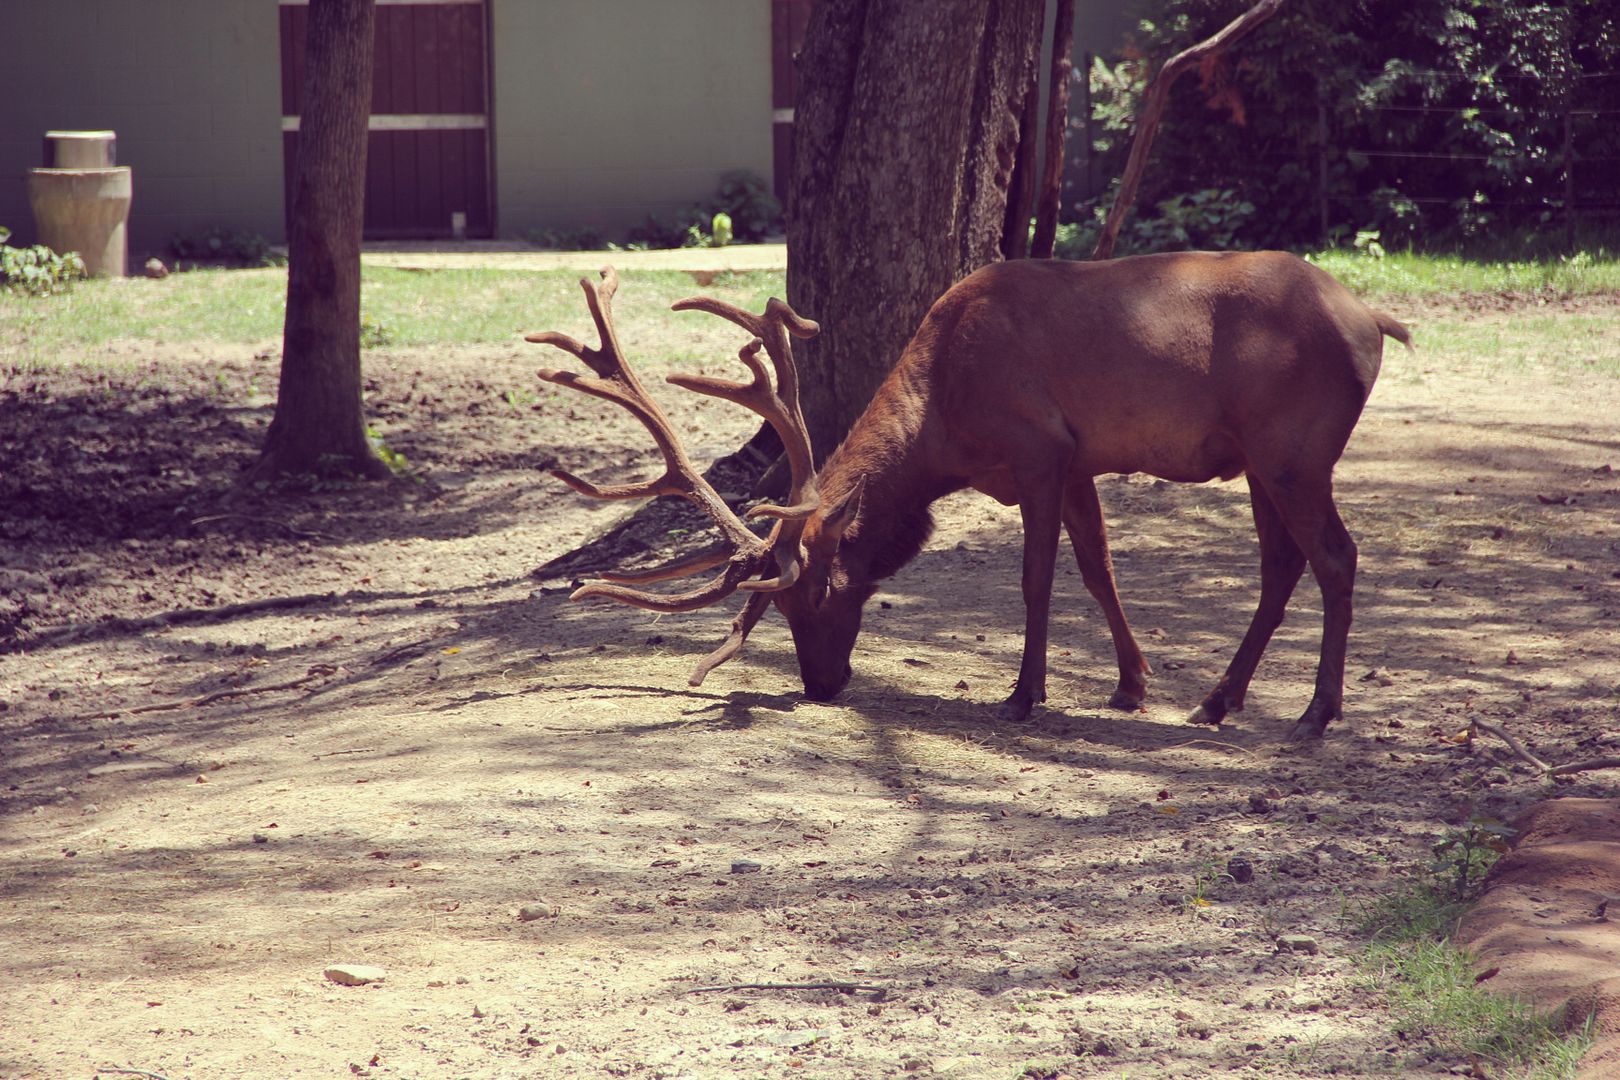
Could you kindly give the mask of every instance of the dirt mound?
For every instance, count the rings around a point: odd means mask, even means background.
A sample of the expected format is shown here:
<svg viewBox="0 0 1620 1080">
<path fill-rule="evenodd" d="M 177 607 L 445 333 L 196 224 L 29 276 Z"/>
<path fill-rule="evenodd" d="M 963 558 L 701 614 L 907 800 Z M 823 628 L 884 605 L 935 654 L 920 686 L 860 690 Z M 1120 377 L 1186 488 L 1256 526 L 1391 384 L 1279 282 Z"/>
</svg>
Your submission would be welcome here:
<svg viewBox="0 0 1620 1080">
<path fill-rule="evenodd" d="M 1493 870 L 1484 899 L 1470 914 L 1459 931 L 1459 941 L 1476 951 L 1482 970 L 1500 969 L 1489 984 L 1493 990 L 1526 998 L 1545 1008 L 1566 1008 L 1566 1021 L 1573 1027 L 1583 1026 L 1589 1016 L 1594 1018 L 1598 1040 L 1583 1061 L 1582 1080 L 1602 1080 L 1620 1075 L 1620 891 L 1620 799 L 1561 798 L 1535 805 L 1515 823 L 1521 839 Z"/>
</svg>

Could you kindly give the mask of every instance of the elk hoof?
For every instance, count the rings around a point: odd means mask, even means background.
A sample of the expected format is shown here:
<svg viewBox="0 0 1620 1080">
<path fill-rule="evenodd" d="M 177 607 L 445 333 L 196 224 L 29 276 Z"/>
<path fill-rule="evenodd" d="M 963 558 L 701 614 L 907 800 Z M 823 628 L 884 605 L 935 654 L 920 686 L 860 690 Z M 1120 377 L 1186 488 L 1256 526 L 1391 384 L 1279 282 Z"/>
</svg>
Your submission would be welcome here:
<svg viewBox="0 0 1620 1080">
<path fill-rule="evenodd" d="M 1223 722 L 1225 715 L 1225 708 L 1217 709 L 1208 702 L 1204 702 L 1187 717 L 1188 724 L 1218 726 Z"/>
<path fill-rule="evenodd" d="M 1131 692 L 1122 688 L 1115 691 L 1108 701 L 1108 707 L 1124 711 L 1138 711 L 1142 706 L 1144 696 L 1142 692 Z"/>
<path fill-rule="evenodd" d="M 1288 736 L 1288 742 L 1304 742 L 1322 739 L 1329 723 L 1338 716 L 1337 711 L 1331 708 L 1322 707 L 1313 702 L 1293 727 Z"/>
<path fill-rule="evenodd" d="M 1032 710 L 1034 700 L 1029 696 L 1015 690 L 1014 694 L 997 707 L 995 717 L 998 723 L 1020 723 L 1027 720 Z"/>
</svg>

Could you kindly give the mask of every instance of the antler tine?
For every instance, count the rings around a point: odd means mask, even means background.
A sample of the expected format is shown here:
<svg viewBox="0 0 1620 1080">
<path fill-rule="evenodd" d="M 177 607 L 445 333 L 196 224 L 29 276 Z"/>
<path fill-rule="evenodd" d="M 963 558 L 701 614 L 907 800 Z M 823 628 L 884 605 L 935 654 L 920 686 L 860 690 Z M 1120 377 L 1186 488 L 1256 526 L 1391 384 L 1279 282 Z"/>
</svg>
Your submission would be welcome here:
<svg viewBox="0 0 1620 1080">
<path fill-rule="evenodd" d="M 701 685 L 709 672 L 735 655 L 741 650 L 750 631 L 768 608 L 771 600 L 769 593 L 756 593 L 749 598 L 743 609 L 733 621 L 731 633 L 723 644 L 698 664 L 689 680 L 689 686 L 696 687 Z"/>
<path fill-rule="evenodd" d="M 620 281 L 612 267 L 602 269 L 600 284 L 583 278 L 580 282 L 599 335 L 599 347 L 592 348 L 561 332 L 549 331 L 526 335 L 527 341 L 553 346 L 580 358 L 599 378 L 593 378 L 573 372 L 545 369 L 536 373 L 543 380 L 613 402 L 633 415 L 650 433 L 665 462 L 665 471 L 653 480 L 601 487 L 561 469 L 551 473 L 577 491 L 597 498 L 624 499 L 671 495 L 683 496 L 703 510 L 721 531 L 732 551 L 717 558 L 687 558 L 658 570 L 616 576 L 622 581 L 640 583 L 685 576 L 730 560 L 726 572 L 705 587 L 683 594 L 661 595 L 615 585 L 591 585 L 575 592 L 574 597 L 601 596 L 659 611 L 685 611 L 710 604 L 735 591 L 740 583 L 770 565 L 768 545 L 743 523 L 693 465 L 667 416 L 647 392 L 624 357 L 613 326 L 611 303 Z"/>
<path fill-rule="evenodd" d="M 733 555 L 729 549 L 723 547 L 702 551 L 656 568 L 643 571 L 603 571 L 600 576 L 604 579 L 617 584 L 634 585 L 647 584 L 684 577 L 710 569 L 728 560 Z"/>
<path fill-rule="evenodd" d="M 629 384 L 639 390 L 639 384 L 633 373 L 624 367 L 611 321 L 611 303 L 620 283 L 616 271 L 612 266 L 605 266 L 599 271 L 600 283 L 580 278 L 581 289 L 586 293 L 587 304 L 598 332 L 600 346 L 595 349 L 589 348 L 568 335 L 553 331 L 542 332 L 526 335 L 526 340 L 532 343 L 552 345 L 570 353 L 583 361 L 602 378 L 611 378 L 622 374 Z"/>
<path fill-rule="evenodd" d="M 588 584 L 574 591 L 569 600 L 580 600 L 595 597 L 610 599 L 633 606 L 663 613 L 674 613 L 694 610 L 711 605 L 735 592 L 744 581 L 761 570 L 759 553 L 742 553 L 730 557 L 726 569 L 707 584 L 684 593 L 660 594 L 613 584 Z M 682 568 L 683 573 L 696 571 L 687 566 Z"/>
<path fill-rule="evenodd" d="M 819 323 L 800 317 L 786 302 L 773 297 L 768 301 L 763 315 L 757 315 L 711 297 L 691 297 L 674 303 L 674 310 L 698 310 L 720 316 L 752 333 L 756 339 L 738 355 L 756 376 L 752 384 L 735 384 L 691 376 L 669 376 L 669 381 L 715 396 L 729 396 L 716 390 L 721 386 L 752 391 L 756 386 L 759 399 L 769 394 L 771 411 L 764 411 L 753 398 L 728 397 L 760 413 L 779 434 L 788 457 L 792 479 L 788 514 L 775 513 L 779 508 L 757 507 L 749 516 L 773 516 L 792 521 L 806 515 L 814 497 L 814 454 L 799 402 L 798 379 L 792 353 L 791 336 L 807 339 L 819 333 Z M 763 370 L 757 359 L 757 349 L 763 346 L 771 358 L 775 375 L 774 393 L 766 383 Z"/>
</svg>

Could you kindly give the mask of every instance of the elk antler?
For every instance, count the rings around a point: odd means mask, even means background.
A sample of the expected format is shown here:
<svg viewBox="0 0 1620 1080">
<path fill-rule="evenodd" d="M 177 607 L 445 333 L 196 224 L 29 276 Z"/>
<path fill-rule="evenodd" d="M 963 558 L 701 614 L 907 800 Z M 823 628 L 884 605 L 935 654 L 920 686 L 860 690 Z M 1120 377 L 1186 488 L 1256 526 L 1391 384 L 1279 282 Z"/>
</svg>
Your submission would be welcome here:
<svg viewBox="0 0 1620 1080">
<path fill-rule="evenodd" d="M 698 296 L 677 302 L 674 310 L 704 310 L 724 317 L 755 335 L 738 355 L 754 376 L 748 384 L 678 373 L 666 380 L 689 390 L 739 403 L 763 417 L 776 430 L 786 448 L 793 478 L 789 506 L 756 506 L 747 517 L 778 519 L 768 537 L 758 537 L 731 509 L 694 466 L 665 414 L 647 393 L 621 353 L 612 324 L 611 302 L 619 284 L 616 272 L 608 266 L 601 271 L 602 282 L 580 281 L 600 339 L 593 349 L 564 334 L 550 331 L 527 335 L 526 341 L 555 346 L 581 359 L 599 378 L 550 369 L 539 370 L 538 378 L 617 403 L 648 428 L 664 459 L 665 471 L 653 481 L 600 487 L 558 468 L 551 473 L 576 490 L 597 498 L 624 499 L 677 495 L 687 498 L 712 519 L 724 537 L 723 545 L 648 571 L 601 575 L 613 584 L 589 584 L 573 592 L 571 600 L 601 597 L 660 612 L 688 611 L 714 604 L 740 589 L 753 593 L 724 644 L 700 663 L 689 681 L 696 687 L 714 667 L 736 654 L 767 607 L 770 593 L 791 587 L 801 573 L 800 534 L 816 503 L 812 449 L 799 404 L 789 334 L 808 339 L 820 330 L 816 323 L 798 317 L 786 303 L 771 298 L 762 317 L 717 300 Z M 726 569 L 706 585 L 681 594 L 656 593 L 629 587 L 688 576 L 724 564 Z M 772 359 L 775 387 L 757 353 L 763 347 Z"/>
</svg>

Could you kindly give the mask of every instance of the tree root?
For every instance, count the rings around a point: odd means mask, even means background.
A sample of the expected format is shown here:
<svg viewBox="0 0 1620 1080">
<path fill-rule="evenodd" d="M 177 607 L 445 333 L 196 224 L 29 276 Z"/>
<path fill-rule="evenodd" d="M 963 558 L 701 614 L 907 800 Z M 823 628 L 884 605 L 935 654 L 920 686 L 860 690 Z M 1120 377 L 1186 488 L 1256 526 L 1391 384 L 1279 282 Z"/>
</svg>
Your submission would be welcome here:
<svg viewBox="0 0 1620 1080">
<path fill-rule="evenodd" d="M 1503 741 L 1518 759 L 1527 764 L 1544 776 L 1556 778 L 1581 772 L 1620 768 L 1620 757 L 1603 757 L 1553 766 L 1532 754 L 1510 733 L 1498 724 L 1476 717 L 1471 717 L 1470 740 L 1477 729 L 1495 736 Z"/>
</svg>

